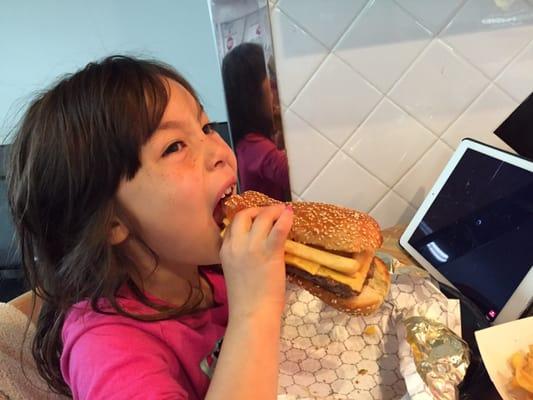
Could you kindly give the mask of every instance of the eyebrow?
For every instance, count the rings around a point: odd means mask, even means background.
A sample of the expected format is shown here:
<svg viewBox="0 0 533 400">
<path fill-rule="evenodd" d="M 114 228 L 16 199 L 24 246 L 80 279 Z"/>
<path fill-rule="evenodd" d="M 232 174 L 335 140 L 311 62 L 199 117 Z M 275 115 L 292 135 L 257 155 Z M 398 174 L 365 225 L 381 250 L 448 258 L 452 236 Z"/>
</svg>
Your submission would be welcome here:
<svg viewBox="0 0 533 400">
<path fill-rule="evenodd" d="M 182 122 L 174 120 L 170 120 L 162 123 L 158 126 L 157 130 L 175 129 L 179 129 L 183 128 L 185 124 Z M 200 103 L 198 101 L 198 109 L 197 120 L 200 120 L 203 112 L 205 111 L 204 106 Z"/>
<path fill-rule="evenodd" d="M 169 120 L 162 123 L 158 126 L 157 130 L 176 129 L 180 129 L 184 127 L 184 123 L 179 121 L 173 120 Z"/>
<path fill-rule="evenodd" d="M 197 100 L 198 107 L 198 111 L 197 118 L 199 121 L 201 117 L 203 112 L 205 111 L 203 104 L 202 104 L 198 101 Z"/>
</svg>

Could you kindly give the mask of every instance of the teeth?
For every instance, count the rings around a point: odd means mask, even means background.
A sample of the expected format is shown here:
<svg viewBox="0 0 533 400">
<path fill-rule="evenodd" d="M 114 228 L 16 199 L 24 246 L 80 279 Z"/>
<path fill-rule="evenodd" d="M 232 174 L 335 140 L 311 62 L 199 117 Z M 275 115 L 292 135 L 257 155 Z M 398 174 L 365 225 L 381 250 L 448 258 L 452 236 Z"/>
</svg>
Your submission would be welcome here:
<svg viewBox="0 0 533 400">
<path fill-rule="evenodd" d="M 232 185 L 230 186 L 226 189 L 224 193 L 221 197 L 221 199 L 222 199 L 227 196 L 233 193 L 234 189 L 235 189 L 235 185 Z"/>
</svg>

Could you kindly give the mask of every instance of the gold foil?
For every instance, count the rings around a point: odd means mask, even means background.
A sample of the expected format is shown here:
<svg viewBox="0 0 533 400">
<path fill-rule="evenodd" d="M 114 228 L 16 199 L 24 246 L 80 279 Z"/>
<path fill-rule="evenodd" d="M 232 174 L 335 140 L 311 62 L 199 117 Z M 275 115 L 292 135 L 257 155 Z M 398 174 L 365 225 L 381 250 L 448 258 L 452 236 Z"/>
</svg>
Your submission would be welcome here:
<svg viewBox="0 0 533 400">
<path fill-rule="evenodd" d="M 444 325 L 428 318 L 417 316 L 413 316 L 404 320 L 408 342 L 411 348 L 417 371 L 428 387 L 435 399 L 442 400 L 451 400 L 459 398 L 457 385 L 463 380 L 470 362 L 468 344 Z"/>
</svg>

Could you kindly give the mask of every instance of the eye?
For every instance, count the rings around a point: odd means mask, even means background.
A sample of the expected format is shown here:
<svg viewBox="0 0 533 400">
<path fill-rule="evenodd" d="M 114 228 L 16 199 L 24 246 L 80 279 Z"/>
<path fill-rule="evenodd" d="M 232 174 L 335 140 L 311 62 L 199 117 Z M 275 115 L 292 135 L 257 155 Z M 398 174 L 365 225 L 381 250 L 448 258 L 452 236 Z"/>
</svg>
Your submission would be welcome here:
<svg viewBox="0 0 533 400">
<path fill-rule="evenodd" d="M 172 153 L 181 151 L 185 146 L 185 143 L 182 141 L 176 141 L 169 145 L 165 150 L 163 154 L 163 157 L 167 156 Z"/>
<path fill-rule="evenodd" d="M 214 127 L 216 123 L 215 123 L 212 122 L 207 124 L 202 127 L 202 131 L 206 134 L 216 133 L 214 132 L 216 132 L 214 128 Z"/>
</svg>

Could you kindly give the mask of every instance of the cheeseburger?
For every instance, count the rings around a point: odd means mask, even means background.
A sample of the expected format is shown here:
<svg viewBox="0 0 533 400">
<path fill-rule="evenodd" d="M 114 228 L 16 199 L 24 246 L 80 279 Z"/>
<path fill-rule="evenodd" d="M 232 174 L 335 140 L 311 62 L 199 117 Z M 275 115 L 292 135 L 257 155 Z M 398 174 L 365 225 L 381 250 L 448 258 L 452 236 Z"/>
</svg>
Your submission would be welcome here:
<svg viewBox="0 0 533 400">
<path fill-rule="evenodd" d="M 387 295 L 390 287 L 390 277 L 387 267 L 379 258 L 375 257 L 375 253 L 382 243 L 382 238 L 379 226 L 369 215 L 346 208 L 328 204 L 308 202 L 293 202 L 292 206 L 294 211 L 294 222 L 285 245 L 285 261 L 287 265 L 288 281 L 297 284 L 333 307 L 346 313 L 367 315 L 378 309 Z M 236 213 L 246 208 L 267 206 L 282 203 L 258 192 L 248 191 L 240 195 L 232 195 L 224 202 L 224 212 L 229 224 Z"/>
</svg>

